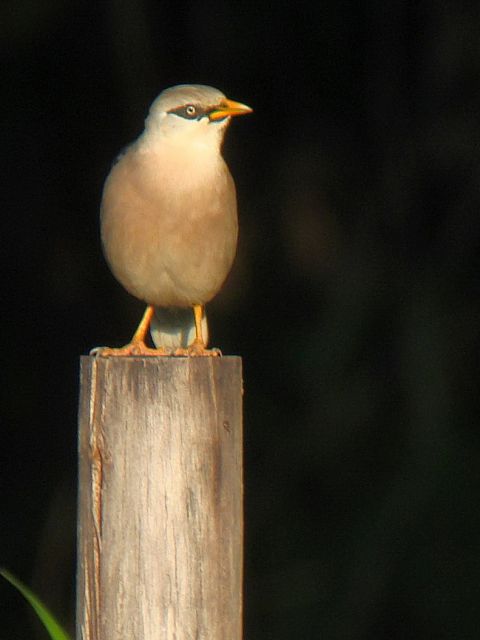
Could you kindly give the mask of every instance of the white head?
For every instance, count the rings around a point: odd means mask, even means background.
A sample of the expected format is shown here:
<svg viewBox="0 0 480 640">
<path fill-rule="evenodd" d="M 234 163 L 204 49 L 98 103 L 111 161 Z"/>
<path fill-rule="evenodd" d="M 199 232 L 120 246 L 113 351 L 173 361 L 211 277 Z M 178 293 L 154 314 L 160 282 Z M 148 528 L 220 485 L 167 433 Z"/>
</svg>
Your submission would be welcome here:
<svg viewBox="0 0 480 640">
<path fill-rule="evenodd" d="M 217 89 L 203 85 L 177 85 L 163 91 L 152 104 L 145 125 L 144 142 L 148 136 L 150 142 L 161 139 L 176 143 L 185 144 L 214 145 L 220 147 L 226 129 L 232 116 L 242 115 L 252 112 L 251 108 L 243 104 L 227 99 L 225 95 Z"/>
</svg>

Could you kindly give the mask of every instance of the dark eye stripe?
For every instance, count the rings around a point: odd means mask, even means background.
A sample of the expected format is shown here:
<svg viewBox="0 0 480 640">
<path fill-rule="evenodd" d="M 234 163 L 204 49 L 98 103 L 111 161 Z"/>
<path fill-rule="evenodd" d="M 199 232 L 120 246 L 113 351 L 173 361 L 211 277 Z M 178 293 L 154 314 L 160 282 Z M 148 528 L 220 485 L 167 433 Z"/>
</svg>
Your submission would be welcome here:
<svg viewBox="0 0 480 640">
<path fill-rule="evenodd" d="M 166 112 L 190 120 L 199 120 L 203 117 L 207 116 L 207 111 L 199 105 L 193 104 L 186 105 L 182 105 Z M 195 110 L 193 113 L 189 113 L 189 112 L 193 106 Z"/>
</svg>

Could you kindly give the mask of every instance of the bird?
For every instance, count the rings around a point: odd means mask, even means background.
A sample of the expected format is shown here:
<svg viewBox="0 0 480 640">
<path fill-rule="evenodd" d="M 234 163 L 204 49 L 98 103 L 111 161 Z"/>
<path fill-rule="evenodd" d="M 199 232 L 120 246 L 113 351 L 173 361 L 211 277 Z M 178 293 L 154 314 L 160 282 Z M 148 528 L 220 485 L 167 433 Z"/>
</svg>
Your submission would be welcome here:
<svg viewBox="0 0 480 640">
<path fill-rule="evenodd" d="M 100 210 L 101 239 L 105 258 L 114 276 L 129 293 L 147 304 L 146 310 L 130 342 L 121 348 L 100 347 L 91 351 L 100 356 L 215 356 L 220 354 L 219 349 L 207 349 L 208 333 L 205 306 L 220 290 L 231 268 L 236 253 L 238 229 L 235 183 L 221 153 L 224 136 L 232 118 L 253 112 L 249 106 L 227 98 L 221 91 L 206 85 L 182 84 L 165 89 L 152 104 L 146 119 L 144 132 L 118 157 L 105 181 Z M 149 328 L 155 348 L 146 344 Z"/>
</svg>

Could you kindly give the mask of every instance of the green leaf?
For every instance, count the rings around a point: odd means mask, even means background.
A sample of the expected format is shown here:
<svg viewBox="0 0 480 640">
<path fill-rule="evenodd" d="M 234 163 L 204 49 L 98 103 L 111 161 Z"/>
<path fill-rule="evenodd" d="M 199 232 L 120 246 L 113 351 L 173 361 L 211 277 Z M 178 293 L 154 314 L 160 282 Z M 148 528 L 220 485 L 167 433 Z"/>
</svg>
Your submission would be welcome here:
<svg viewBox="0 0 480 640">
<path fill-rule="evenodd" d="M 38 599 L 32 591 L 17 579 L 9 572 L 4 569 L 0 569 L 0 575 L 2 576 L 21 593 L 30 604 L 47 630 L 52 640 L 72 640 L 66 632 L 53 616 L 43 603 Z"/>
</svg>

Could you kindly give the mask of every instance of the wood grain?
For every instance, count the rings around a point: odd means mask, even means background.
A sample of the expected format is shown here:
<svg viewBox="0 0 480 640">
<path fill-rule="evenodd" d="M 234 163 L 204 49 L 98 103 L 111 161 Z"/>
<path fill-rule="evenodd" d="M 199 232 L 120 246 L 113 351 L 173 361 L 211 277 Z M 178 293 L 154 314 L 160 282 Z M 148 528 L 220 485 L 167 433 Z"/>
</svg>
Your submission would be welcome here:
<svg viewBox="0 0 480 640">
<path fill-rule="evenodd" d="M 85 640 L 240 640 L 242 634 L 243 492 L 242 465 L 242 402 L 241 359 L 237 357 L 209 358 L 104 358 L 82 357 L 81 362 L 81 386 L 79 420 L 79 476 L 77 615 L 77 639 Z"/>
</svg>

